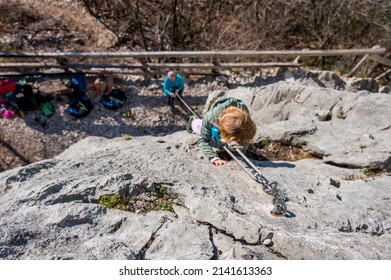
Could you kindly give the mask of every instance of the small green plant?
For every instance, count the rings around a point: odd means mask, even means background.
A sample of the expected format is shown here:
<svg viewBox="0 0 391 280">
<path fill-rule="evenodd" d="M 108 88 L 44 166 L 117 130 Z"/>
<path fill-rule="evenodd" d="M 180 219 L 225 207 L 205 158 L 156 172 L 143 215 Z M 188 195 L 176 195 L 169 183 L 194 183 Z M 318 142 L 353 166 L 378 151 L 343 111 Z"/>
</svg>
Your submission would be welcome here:
<svg viewBox="0 0 391 280">
<path fill-rule="evenodd" d="M 241 72 L 241 71 L 237 69 L 233 69 L 232 71 L 235 75 L 239 75 Z"/>
<path fill-rule="evenodd" d="M 264 148 L 270 145 L 271 144 L 269 140 L 265 139 L 266 140 L 263 140 L 259 143 L 260 147 L 260 148 Z"/>
<path fill-rule="evenodd" d="M 123 137 L 124 140 L 128 141 L 132 139 L 132 136 L 128 135 L 129 134 L 124 134 Z"/>
<path fill-rule="evenodd" d="M 339 112 L 337 116 L 338 119 L 345 120 L 347 116 L 344 114 L 343 109 L 341 106 L 339 109 Z"/>
<path fill-rule="evenodd" d="M 129 211 L 130 207 L 128 200 L 126 196 L 122 196 L 118 194 L 113 194 L 115 195 L 103 195 L 100 199 L 98 203 L 100 205 L 104 206 L 108 208 L 112 208 L 127 211 Z"/>
<path fill-rule="evenodd" d="M 169 212 L 173 211 L 173 206 L 172 208 L 173 202 L 171 201 L 163 201 L 160 206 L 161 209 L 165 211 L 171 211 Z"/>
<path fill-rule="evenodd" d="M 166 194 L 167 193 L 167 189 L 163 186 L 160 184 L 156 184 L 155 187 L 155 192 L 160 195 Z"/>
<path fill-rule="evenodd" d="M 374 171 L 368 168 L 364 168 L 362 171 L 364 174 L 365 175 L 369 177 L 375 176 L 376 174 Z"/>
<path fill-rule="evenodd" d="M 342 113 L 341 113 L 337 115 L 337 118 L 343 120 L 347 119 L 346 118 L 346 115 L 345 115 Z"/>
</svg>

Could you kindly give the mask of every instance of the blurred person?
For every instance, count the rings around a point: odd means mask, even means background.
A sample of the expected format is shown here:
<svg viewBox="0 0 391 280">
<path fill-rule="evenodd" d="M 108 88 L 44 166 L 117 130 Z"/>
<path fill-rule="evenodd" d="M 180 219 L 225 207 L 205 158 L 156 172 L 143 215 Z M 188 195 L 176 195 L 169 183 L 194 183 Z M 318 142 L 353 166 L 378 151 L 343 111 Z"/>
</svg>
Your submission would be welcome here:
<svg viewBox="0 0 391 280">
<path fill-rule="evenodd" d="M 178 94 L 181 98 L 183 93 L 184 85 L 184 80 L 182 76 L 178 73 L 174 71 L 169 71 L 164 79 L 163 88 L 164 93 L 168 96 L 168 104 L 172 113 L 174 110 L 174 102 L 176 94 Z"/>
</svg>

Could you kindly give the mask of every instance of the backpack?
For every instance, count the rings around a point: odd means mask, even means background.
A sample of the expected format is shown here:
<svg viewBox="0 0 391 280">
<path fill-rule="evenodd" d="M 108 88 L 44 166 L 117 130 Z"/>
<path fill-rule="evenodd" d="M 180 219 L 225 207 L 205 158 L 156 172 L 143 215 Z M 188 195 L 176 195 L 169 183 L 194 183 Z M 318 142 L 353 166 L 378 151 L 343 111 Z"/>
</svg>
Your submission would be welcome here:
<svg viewBox="0 0 391 280">
<path fill-rule="evenodd" d="M 95 88 L 97 94 L 104 94 L 111 91 L 113 87 L 113 77 L 109 74 L 106 72 L 101 72 L 97 74 L 94 82 Z"/>
<path fill-rule="evenodd" d="M 101 72 L 97 74 L 96 74 L 95 78 L 97 78 L 95 79 L 103 82 L 107 81 L 108 77 L 109 79 L 109 74 L 105 72 Z"/>
<path fill-rule="evenodd" d="M 80 75 L 75 75 L 77 76 L 72 77 L 70 81 L 68 82 L 67 87 L 73 90 L 73 94 L 72 98 L 78 96 L 78 95 L 82 95 L 85 93 L 87 86 L 84 76 Z"/>
<path fill-rule="evenodd" d="M 1 110 L 1 114 L 4 118 L 9 119 L 10 119 L 15 116 L 15 112 L 10 108 L 6 108 L 5 106 L 2 106 Z"/>
<path fill-rule="evenodd" d="M 6 94 L 5 95 L 5 105 L 12 107 L 15 111 L 19 111 L 19 108 L 16 97 L 15 92 L 10 92 Z"/>
<path fill-rule="evenodd" d="M 6 99 L 5 97 L 7 93 L 14 92 L 16 88 L 16 83 L 7 79 L 5 80 L 0 80 L 0 94 L 1 104 L 5 105 L 6 103 Z"/>
<path fill-rule="evenodd" d="M 53 104 L 49 102 L 46 102 L 42 104 L 41 109 L 43 115 L 49 117 L 53 115 L 55 111 Z"/>
<path fill-rule="evenodd" d="M 28 111 L 33 111 L 38 109 L 41 103 L 41 97 L 39 93 L 34 94 L 33 91 L 32 86 L 24 83 L 18 83 L 15 90 L 15 94 L 17 105 L 18 103 L 19 110 Z"/>
<path fill-rule="evenodd" d="M 90 113 L 93 108 L 93 105 L 90 99 L 85 95 L 81 95 L 81 96 L 73 98 L 69 103 L 68 109 L 68 113 L 73 116 L 77 118 L 85 117 Z"/>
<path fill-rule="evenodd" d="M 117 89 L 113 89 L 108 95 L 102 97 L 101 101 L 100 102 L 105 108 L 113 110 L 116 110 L 122 107 L 125 103 L 127 99 L 125 92 L 124 92 L 121 90 Z"/>
</svg>

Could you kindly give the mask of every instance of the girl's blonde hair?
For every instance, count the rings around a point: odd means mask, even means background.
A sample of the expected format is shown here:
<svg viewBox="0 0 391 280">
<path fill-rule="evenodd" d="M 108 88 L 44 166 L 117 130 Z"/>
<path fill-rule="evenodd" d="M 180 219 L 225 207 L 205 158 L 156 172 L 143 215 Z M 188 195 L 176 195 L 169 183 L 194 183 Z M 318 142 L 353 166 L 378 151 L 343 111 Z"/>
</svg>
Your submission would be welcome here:
<svg viewBox="0 0 391 280">
<path fill-rule="evenodd" d="M 250 117 L 248 112 L 235 106 L 230 106 L 223 110 L 218 120 L 219 122 L 219 128 L 220 132 L 221 140 L 226 143 L 233 141 L 235 141 L 242 145 L 244 142 L 248 142 L 254 138 L 256 131 L 256 125 Z"/>
</svg>

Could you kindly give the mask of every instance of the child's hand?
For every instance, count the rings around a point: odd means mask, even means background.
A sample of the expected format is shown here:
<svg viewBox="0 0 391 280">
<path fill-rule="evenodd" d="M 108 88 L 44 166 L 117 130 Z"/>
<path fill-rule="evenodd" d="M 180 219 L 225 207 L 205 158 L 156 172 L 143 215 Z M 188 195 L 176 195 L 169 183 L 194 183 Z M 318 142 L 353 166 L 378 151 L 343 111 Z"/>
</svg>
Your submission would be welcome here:
<svg viewBox="0 0 391 280">
<path fill-rule="evenodd" d="M 213 165 L 225 165 L 228 161 L 220 159 L 216 159 L 211 162 Z"/>
</svg>

